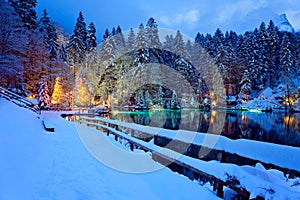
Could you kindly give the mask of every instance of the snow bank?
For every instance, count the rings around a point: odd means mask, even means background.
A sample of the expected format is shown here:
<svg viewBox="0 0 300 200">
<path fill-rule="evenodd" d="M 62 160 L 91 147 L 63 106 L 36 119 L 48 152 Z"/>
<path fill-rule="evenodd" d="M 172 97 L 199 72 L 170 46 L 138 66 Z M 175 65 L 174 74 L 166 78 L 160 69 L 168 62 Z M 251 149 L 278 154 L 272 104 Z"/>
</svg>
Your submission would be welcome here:
<svg viewBox="0 0 300 200">
<path fill-rule="evenodd" d="M 206 186 L 201 186 L 196 182 L 192 182 L 187 178 L 174 173 L 166 168 L 151 173 L 139 174 L 124 173 L 107 167 L 97 160 L 86 150 L 79 137 L 74 123 L 65 120 L 61 118 L 59 113 L 47 112 L 41 114 L 55 126 L 55 133 L 51 133 L 44 131 L 39 116 L 31 111 L 19 107 L 0 98 L 0 122 L 1 126 L 0 155 L 0 199 L 5 200 L 18 199 L 23 200 L 42 199 L 84 199 L 88 200 L 107 199 L 195 199 L 200 197 L 203 199 L 218 199 L 212 191 Z M 94 138 L 100 135 L 98 130 L 85 127 L 87 134 L 92 134 Z M 93 140 L 93 142 L 99 142 L 101 148 L 101 140 Z M 98 151 L 108 151 L 104 147 Z M 117 157 L 119 155 L 110 155 Z"/>
<path fill-rule="evenodd" d="M 257 97 L 252 100 L 249 101 L 249 102 L 237 105 L 237 108 L 240 109 L 249 109 L 247 110 L 255 109 L 265 111 L 276 109 L 280 109 L 282 107 L 278 101 L 277 98 L 282 96 L 282 92 L 277 90 L 275 91 L 268 87 L 259 93 Z"/>
</svg>

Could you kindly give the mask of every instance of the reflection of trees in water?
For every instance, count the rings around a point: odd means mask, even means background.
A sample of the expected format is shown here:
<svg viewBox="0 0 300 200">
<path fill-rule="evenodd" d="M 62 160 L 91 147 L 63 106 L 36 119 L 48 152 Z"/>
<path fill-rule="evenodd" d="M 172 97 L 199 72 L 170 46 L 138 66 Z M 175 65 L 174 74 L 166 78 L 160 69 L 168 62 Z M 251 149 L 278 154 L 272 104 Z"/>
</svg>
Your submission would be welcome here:
<svg viewBox="0 0 300 200">
<path fill-rule="evenodd" d="M 300 114 L 288 115 L 281 113 L 245 113 L 244 115 L 240 115 L 239 120 L 240 127 L 243 138 L 248 139 L 268 142 L 272 143 L 281 144 L 300 147 L 300 142 L 299 144 L 300 137 L 299 120 Z"/>
<path fill-rule="evenodd" d="M 252 113 L 248 112 L 244 113 L 234 112 L 229 113 L 218 111 L 205 112 L 197 110 L 183 110 L 179 111 L 165 110 L 156 110 L 158 111 L 143 112 L 139 112 L 128 114 L 118 114 L 115 118 L 122 121 L 163 128 L 175 130 L 180 129 L 202 132 L 204 133 L 221 134 L 232 139 L 237 139 L 241 138 L 280 144 L 295 146 L 300 147 L 300 113 L 297 113 L 289 115 L 282 113 Z"/>
<path fill-rule="evenodd" d="M 149 125 L 151 121 L 150 117 L 148 112 L 140 112 L 136 113 L 131 113 L 130 116 L 133 122 L 137 124 L 145 125 Z"/>
<path fill-rule="evenodd" d="M 179 110 L 166 110 L 166 119 L 165 124 L 163 128 L 174 130 L 178 130 L 180 126 L 181 120 L 181 111 Z"/>
<path fill-rule="evenodd" d="M 238 115 L 237 113 L 226 113 L 226 115 L 222 131 L 221 135 L 223 135 L 229 138 L 233 139 L 237 139 L 242 138 L 241 130 L 239 126 L 239 122 Z"/>
</svg>

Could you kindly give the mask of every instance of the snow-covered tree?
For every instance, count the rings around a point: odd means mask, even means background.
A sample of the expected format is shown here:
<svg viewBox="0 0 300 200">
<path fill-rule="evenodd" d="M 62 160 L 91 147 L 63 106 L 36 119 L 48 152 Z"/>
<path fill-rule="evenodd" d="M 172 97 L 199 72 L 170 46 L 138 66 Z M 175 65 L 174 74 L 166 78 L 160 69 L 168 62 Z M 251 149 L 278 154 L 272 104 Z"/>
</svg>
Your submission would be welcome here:
<svg viewBox="0 0 300 200">
<path fill-rule="evenodd" d="M 106 101 L 109 95 L 113 92 L 113 88 L 115 87 L 116 82 L 118 79 L 118 71 L 116 67 L 116 47 L 113 36 L 110 36 L 105 40 L 101 43 L 100 56 L 100 64 L 99 62 L 100 68 L 100 77 L 98 83 L 97 92 L 97 96 L 101 96 L 102 100 Z"/>
<path fill-rule="evenodd" d="M 46 10 L 43 10 L 42 18 L 40 19 L 39 24 L 39 29 L 44 36 L 44 42 L 47 48 L 48 48 L 48 52 L 50 59 L 54 60 L 57 58 L 57 54 L 59 46 L 58 41 L 57 43 L 58 38 L 55 27 L 48 16 L 48 14 Z"/>
<path fill-rule="evenodd" d="M 95 48 L 96 50 L 97 45 L 96 30 L 95 26 L 93 22 L 91 22 L 88 27 L 87 32 L 87 51 L 88 53 L 94 50 Z"/>
<path fill-rule="evenodd" d="M 111 36 L 111 35 L 110 31 L 106 28 L 105 32 L 103 36 L 103 40 L 102 41 L 106 40 L 107 38 Z"/>
<path fill-rule="evenodd" d="M 135 44 L 134 46 L 135 50 L 146 48 L 147 42 L 147 40 L 145 36 L 146 35 L 145 33 L 145 29 L 143 24 L 140 24 L 138 30 L 137 35 L 135 40 Z"/>
<path fill-rule="evenodd" d="M 145 103 L 145 98 L 143 90 L 139 90 L 139 92 L 136 99 L 136 105 L 142 107 L 146 106 Z"/>
<path fill-rule="evenodd" d="M 37 15 L 35 9 L 37 5 L 37 0 L 8 0 L 8 1 L 12 6 L 15 10 L 15 11 L 19 16 L 21 20 L 23 25 L 22 26 L 28 29 L 33 30 L 31 29 L 36 29 L 38 24 L 37 21 Z"/>
<path fill-rule="evenodd" d="M 116 35 L 114 36 L 114 40 L 116 45 L 117 51 L 117 56 L 120 56 L 124 54 L 126 50 L 125 47 L 126 49 L 126 45 L 124 36 L 122 32 L 122 30 L 120 26 L 118 26 L 116 30 Z"/>
<path fill-rule="evenodd" d="M 23 47 L 25 46 L 26 38 L 24 31 L 20 31 L 21 22 L 19 17 L 15 13 L 13 8 L 5 1 L 0 1 L 0 25 L 1 23 L 0 30 L 0 81 L 0 85 L 10 89 L 14 89 L 17 93 L 21 94 L 25 94 L 24 80 L 23 77 L 24 69 L 23 62 L 25 62 L 25 51 Z"/>
<path fill-rule="evenodd" d="M 145 95 L 145 104 L 147 108 L 151 108 L 153 105 L 152 99 L 150 95 L 148 90 L 146 90 Z"/>
<path fill-rule="evenodd" d="M 99 55 L 99 50 L 97 49 L 95 49 L 86 55 L 86 58 L 83 65 L 84 67 L 82 71 L 83 75 L 83 78 L 88 87 L 90 96 L 91 97 L 91 101 L 93 101 L 93 98 L 96 94 L 97 85 L 99 82 L 100 73 L 101 75 L 104 71 L 104 67 L 100 67 L 99 60 L 100 60 Z"/>
<path fill-rule="evenodd" d="M 38 84 L 43 74 L 48 74 L 49 69 L 50 71 L 49 64 L 49 58 L 48 51 L 44 43 L 43 39 L 43 35 L 39 32 L 37 31 L 33 32 L 27 31 L 26 34 L 26 38 L 25 43 L 23 47 L 25 54 L 24 53 L 25 61 L 23 62 L 24 70 L 24 79 L 26 87 L 27 93 L 28 91 L 30 95 L 36 95 L 38 91 Z"/>
<path fill-rule="evenodd" d="M 74 101 L 75 105 L 80 106 L 86 106 L 90 105 L 90 96 L 88 87 L 84 80 L 80 77 L 76 82 L 76 84 L 74 94 Z"/>
<path fill-rule="evenodd" d="M 163 49 L 168 51 L 173 52 L 175 51 L 174 44 L 174 40 L 173 35 L 166 35 L 165 38 L 165 42 L 163 44 Z"/>
<path fill-rule="evenodd" d="M 295 50 L 296 48 L 295 53 L 295 62 L 296 76 L 299 77 L 300 75 L 300 33 L 298 33 L 300 32 L 296 33 L 296 41 Z"/>
<path fill-rule="evenodd" d="M 64 94 L 62 88 L 61 82 L 59 77 L 57 77 L 55 81 L 55 83 L 53 93 L 51 97 L 51 104 L 55 105 L 59 105 L 63 103 L 64 99 Z"/>
<path fill-rule="evenodd" d="M 282 72 L 282 76 L 284 83 L 286 86 L 286 96 L 287 102 L 286 102 L 289 107 L 290 111 L 292 109 L 292 105 L 291 98 L 293 92 L 295 92 L 296 87 L 295 89 L 294 74 L 292 69 L 293 67 L 293 58 L 294 60 L 292 53 L 292 45 L 290 42 L 289 36 L 285 33 L 282 40 L 281 44 L 280 57 L 280 63 Z"/>
<path fill-rule="evenodd" d="M 185 58 L 189 61 L 190 61 L 193 54 L 193 49 L 194 51 L 192 44 L 190 40 L 189 39 L 186 43 L 185 48 L 187 52 L 187 57 Z"/>
<path fill-rule="evenodd" d="M 155 102 L 153 103 L 159 107 L 164 107 L 164 99 L 163 101 L 164 94 L 162 86 L 159 86 L 158 91 L 157 90 L 156 95 L 154 100 Z"/>
<path fill-rule="evenodd" d="M 270 87 L 269 83 L 271 82 L 267 79 L 271 76 L 266 76 L 266 74 L 270 74 L 270 68 L 268 59 L 269 45 L 269 37 L 268 33 L 266 29 L 266 26 L 264 22 L 262 22 L 259 29 L 258 43 L 259 47 L 259 58 L 258 63 L 259 61 L 258 70 L 259 75 L 260 88 L 265 88 L 265 86 L 266 86 Z"/>
<path fill-rule="evenodd" d="M 177 31 L 176 35 L 174 39 L 174 52 L 172 52 L 179 56 L 183 58 L 187 59 L 188 55 L 187 57 L 187 52 L 185 48 L 185 43 L 183 39 L 183 37 L 180 31 Z"/>
<path fill-rule="evenodd" d="M 146 38 L 148 42 L 147 43 L 147 47 L 149 47 L 159 49 L 161 48 L 161 43 L 159 37 L 159 32 L 158 27 L 156 23 L 154 18 L 151 17 L 148 21 L 146 25 Z"/>
<path fill-rule="evenodd" d="M 276 81 L 279 77 L 278 76 L 279 73 L 277 73 L 279 69 L 278 70 L 279 62 L 278 64 L 279 52 L 279 35 L 278 26 L 277 28 L 272 20 L 270 20 L 267 30 L 269 37 L 268 41 L 269 49 L 268 55 L 267 55 L 269 63 L 269 70 L 267 75 L 268 76 L 269 83 L 268 85 L 272 88 L 273 88 Z"/>
<path fill-rule="evenodd" d="M 70 38 L 69 42 L 66 47 L 66 51 L 68 55 L 69 61 L 69 62 L 74 68 L 74 77 L 76 77 L 79 75 L 81 64 L 84 61 L 86 53 L 86 49 L 87 33 L 86 25 L 82 12 L 80 12 L 78 17 L 76 21 L 76 24 L 74 28 L 73 33 Z"/>
<path fill-rule="evenodd" d="M 241 94 L 250 95 L 252 89 L 251 86 L 252 80 L 252 76 L 250 72 L 249 72 L 247 68 L 244 72 L 242 79 L 240 83 L 241 87 Z"/>
<path fill-rule="evenodd" d="M 37 99 L 38 105 L 40 109 L 47 109 L 47 108 L 51 103 L 51 102 L 48 89 L 47 81 L 42 77 L 41 81 L 39 83 L 38 97 Z"/>
<path fill-rule="evenodd" d="M 131 27 L 128 35 L 126 46 L 127 47 L 127 51 L 134 51 L 136 37 L 133 29 Z"/>
<path fill-rule="evenodd" d="M 177 95 L 175 91 L 173 91 L 172 94 L 172 96 L 170 104 L 170 108 L 173 109 L 179 109 L 180 108 L 180 104 L 179 104 Z"/>
</svg>

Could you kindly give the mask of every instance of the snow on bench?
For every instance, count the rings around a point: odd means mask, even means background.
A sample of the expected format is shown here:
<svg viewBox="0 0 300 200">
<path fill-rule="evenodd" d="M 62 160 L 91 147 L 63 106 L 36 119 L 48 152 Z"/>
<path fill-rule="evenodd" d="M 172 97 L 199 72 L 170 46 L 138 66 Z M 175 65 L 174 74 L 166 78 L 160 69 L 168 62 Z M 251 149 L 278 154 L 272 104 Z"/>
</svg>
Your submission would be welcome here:
<svg viewBox="0 0 300 200">
<path fill-rule="evenodd" d="M 42 124 L 44 128 L 47 132 L 55 132 L 55 130 L 54 126 L 50 121 L 43 117 L 42 122 Z"/>
</svg>

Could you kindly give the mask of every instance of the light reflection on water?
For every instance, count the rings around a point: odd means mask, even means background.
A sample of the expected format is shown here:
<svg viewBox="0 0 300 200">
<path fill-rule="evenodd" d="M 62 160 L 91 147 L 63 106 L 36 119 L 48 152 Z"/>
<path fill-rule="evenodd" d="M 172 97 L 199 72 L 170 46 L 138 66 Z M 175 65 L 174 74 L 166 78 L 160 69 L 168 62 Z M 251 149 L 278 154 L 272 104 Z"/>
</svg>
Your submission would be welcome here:
<svg viewBox="0 0 300 200">
<path fill-rule="evenodd" d="M 238 139 L 242 138 L 247 139 L 300 147 L 300 113 L 288 114 L 277 112 L 269 113 L 259 112 L 261 113 L 253 112 L 238 112 L 214 111 L 207 112 L 195 109 L 188 110 L 157 110 L 146 112 L 136 112 L 116 111 L 112 113 L 110 117 L 117 120 L 145 125 L 158 127 L 175 130 L 181 129 L 207 133 L 208 132 L 214 134 L 220 134 L 232 139 Z M 217 128 L 212 128 L 212 126 L 219 127 Z"/>
</svg>

